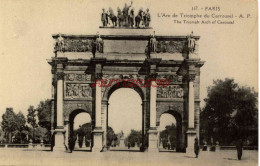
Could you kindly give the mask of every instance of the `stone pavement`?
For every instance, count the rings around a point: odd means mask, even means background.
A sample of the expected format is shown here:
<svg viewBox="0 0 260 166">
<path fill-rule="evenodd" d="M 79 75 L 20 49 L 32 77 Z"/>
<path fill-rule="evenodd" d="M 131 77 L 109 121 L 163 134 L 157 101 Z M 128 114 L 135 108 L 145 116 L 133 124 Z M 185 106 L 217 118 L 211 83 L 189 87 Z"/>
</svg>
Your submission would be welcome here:
<svg viewBox="0 0 260 166">
<path fill-rule="evenodd" d="M 70 165 L 77 165 L 96 166 L 105 165 L 109 166 L 124 165 L 122 166 L 131 165 L 160 166 L 174 165 L 178 166 L 182 165 L 189 166 L 200 166 L 204 165 L 211 166 L 233 166 L 231 165 L 240 166 L 254 166 L 258 165 L 258 152 L 245 150 L 243 153 L 242 160 L 238 161 L 236 157 L 236 151 L 232 150 L 228 151 L 212 152 L 200 152 L 199 158 L 194 158 L 194 154 L 179 153 L 173 152 L 162 152 L 158 153 L 140 152 L 112 151 L 100 153 L 96 153 L 84 151 L 75 151 L 72 153 L 57 153 L 49 151 L 29 151 L 26 149 L 0 149 L 0 165 L 27 165 L 25 166 L 34 165 L 57 165 L 61 166 Z"/>
</svg>

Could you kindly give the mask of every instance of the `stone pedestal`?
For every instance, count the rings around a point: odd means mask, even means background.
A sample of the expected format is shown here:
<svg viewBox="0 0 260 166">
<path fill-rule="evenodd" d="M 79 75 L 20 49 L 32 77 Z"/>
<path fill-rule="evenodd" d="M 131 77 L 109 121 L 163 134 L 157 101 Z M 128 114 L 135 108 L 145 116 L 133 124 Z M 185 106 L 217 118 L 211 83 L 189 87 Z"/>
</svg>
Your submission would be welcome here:
<svg viewBox="0 0 260 166">
<path fill-rule="evenodd" d="M 33 142 L 32 144 L 33 141 L 31 139 L 29 140 L 28 149 L 33 149 Z M 6 143 L 5 148 L 7 148 L 7 144 Z"/>
<path fill-rule="evenodd" d="M 55 146 L 53 148 L 54 153 L 55 151 L 59 151 L 60 153 L 60 151 L 65 152 L 66 150 L 65 144 L 64 141 L 65 138 L 64 137 L 65 130 L 63 129 L 55 129 Z"/>
<path fill-rule="evenodd" d="M 94 143 L 92 148 L 92 152 L 101 152 L 103 147 L 103 141 L 102 143 L 103 137 L 103 131 L 100 129 L 94 129 L 93 133 Z"/>
<path fill-rule="evenodd" d="M 148 131 L 149 137 L 149 143 L 148 152 L 159 152 L 157 145 L 157 130 L 155 129 L 151 129 Z"/>
<path fill-rule="evenodd" d="M 79 149 L 79 139 L 78 135 L 77 135 L 75 143 L 74 149 Z"/>
<path fill-rule="evenodd" d="M 120 138 L 119 148 L 120 147 L 125 147 L 124 141 L 125 139 L 124 138 Z"/>
<path fill-rule="evenodd" d="M 187 137 L 187 142 L 186 153 L 190 153 L 188 154 L 193 153 L 194 153 L 194 144 L 196 136 L 196 131 L 193 129 L 188 129 L 187 133 L 186 131 Z"/>
</svg>

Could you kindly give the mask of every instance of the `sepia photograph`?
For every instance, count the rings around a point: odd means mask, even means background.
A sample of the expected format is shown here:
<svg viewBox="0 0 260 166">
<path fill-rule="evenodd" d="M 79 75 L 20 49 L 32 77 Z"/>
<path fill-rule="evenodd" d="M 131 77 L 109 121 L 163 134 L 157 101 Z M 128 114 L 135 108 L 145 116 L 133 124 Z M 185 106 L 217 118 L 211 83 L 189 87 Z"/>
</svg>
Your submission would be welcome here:
<svg viewBox="0 0 260 166">
<path fill-rule="evenodd" d="M 0 136 L 0 165 L 37 165 L 64 166 L 68 165 L 111 166 L 132 165 L 156 166 L 160 165 L 197 166 L 205 165 L 220 166 L 258 166 L 258 13 L 258 0 L 131 0 L 20 0 L 8 1 L 0 0 Z"/>
</svg>

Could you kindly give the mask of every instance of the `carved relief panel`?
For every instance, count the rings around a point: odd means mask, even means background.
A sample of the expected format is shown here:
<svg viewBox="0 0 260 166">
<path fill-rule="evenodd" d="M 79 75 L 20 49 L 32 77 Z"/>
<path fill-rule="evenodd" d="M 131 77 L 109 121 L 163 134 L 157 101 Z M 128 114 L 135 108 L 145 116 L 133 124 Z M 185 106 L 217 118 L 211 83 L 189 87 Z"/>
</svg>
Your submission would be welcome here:
<svg viewBox="0 0 260 166">
<path fill-rule="evenodd" d="M 91 84 L 87 84 L 71 83 L 66 83 L 65 92 L 65 98 L 90 98 L 92 95 L 92 89 L 90 85 Z"/>
<path fill-rule="evenodd" d="M 84 73 L 65 73 L 64 82 L 65 80 L 64 87 L 64 98 L 67 99 L 79 99 L 90 98 L 92 97 L 91 76 L 92 75 L 87 75 Z"/>
<path fill-rule="evenodd" d="M 170 85 L 166 87 L 158 87 L 157 90 L 157 98 L 183 98 L 184 93 L 183 88 L 179 85 Z"/>
</svg>

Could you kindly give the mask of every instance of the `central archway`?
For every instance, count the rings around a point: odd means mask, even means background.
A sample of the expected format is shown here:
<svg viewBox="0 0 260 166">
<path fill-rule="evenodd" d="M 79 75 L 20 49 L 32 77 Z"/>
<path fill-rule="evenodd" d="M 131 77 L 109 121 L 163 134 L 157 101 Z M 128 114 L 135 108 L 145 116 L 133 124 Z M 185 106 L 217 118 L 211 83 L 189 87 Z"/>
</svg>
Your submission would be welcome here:
<svg viewBox="0 0 260 166">
<path fill-rule="evenodd" d="M 130 150 L 139 151 L 144 149 L 145 145 L 145 109 L 146 103 L 144 90 L 140 87 L 136 85 L 131 82 L 125 81 L 121 82 L 113 85 L 107 88 L 105 92 L 103 97 L 103 101 L 106 100 L 107 105 L 107 109 L 106 133 L 112 130 L 111 129 L 115 128 L 115 136 L 116 136 L 115 140 L 112 145 L 109 139 L 108 141 L 108 135 L 106 134 L 105 142 L 106 146 L 108 146 L 110 150 L 127 150 L 130 146 Z M 128 140 L 134 133 L 139 135 L 138 140 L 134 141 L 136 144 L 132 144 L 133 140 Z M 123 101 L 122 98 L 128 98 L 128 103 Z M 120 128 L 124 131 L 124 136 L 122 137 Z M 120 119 L 113 123 L 114 119 Z M 116 126 L 117 121 L 120 127 Z M 120 148 L 113 148 L 117 146 Z M 132 132 L 131 129 L 135 129 Z M 131 120 L 134 118 L 136 120 Z M 121 137 L 121 142 L 119 141 Z M 125 144 L 122 146 L 123 142 Z"/>
</svg>

